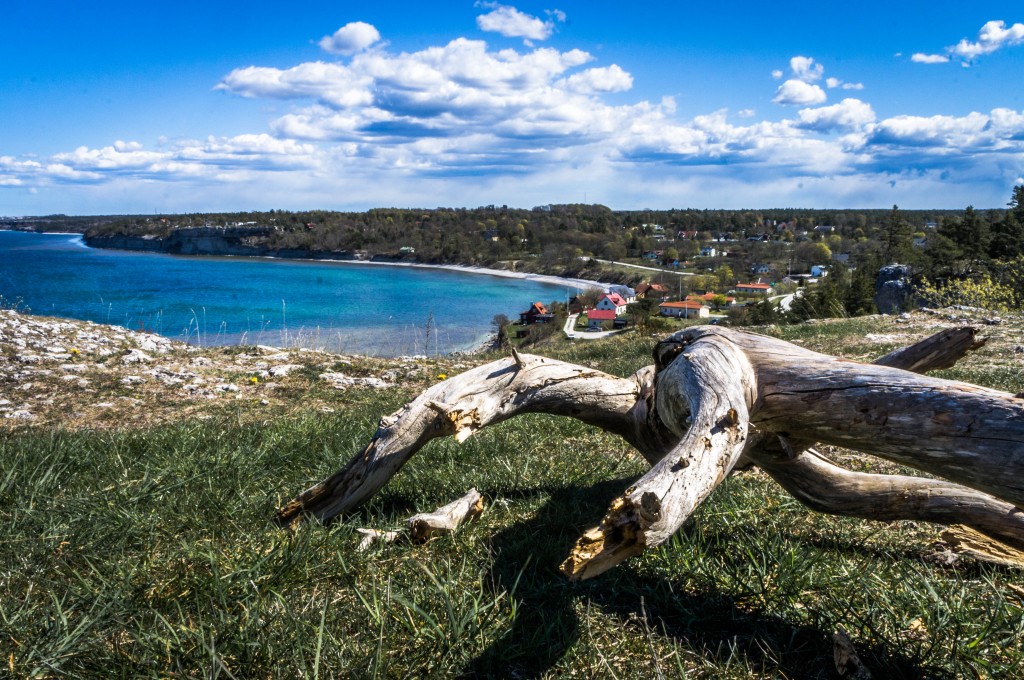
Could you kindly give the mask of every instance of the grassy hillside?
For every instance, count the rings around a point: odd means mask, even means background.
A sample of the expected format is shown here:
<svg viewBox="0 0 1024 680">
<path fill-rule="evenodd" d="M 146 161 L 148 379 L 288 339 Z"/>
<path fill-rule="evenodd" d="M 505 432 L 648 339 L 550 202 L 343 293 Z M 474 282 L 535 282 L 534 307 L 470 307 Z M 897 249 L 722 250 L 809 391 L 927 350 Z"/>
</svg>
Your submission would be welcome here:
<svg viewBox="0 0 1024 680">
<path fill-rule="evenodd" d="M 598 521 L 608 502 L 645 468 L 622 442 L 573 421 L 532 415 L 487 430 L 460 446 L 449 440 L 428 445 L 367 507 L 331 527 L 305 525 L 292 535 L 270 524 L 275 509 L 301 489 L 333 472 L 373 434 L 377 420 L 432 382 L 485 359 L 414 360 L 387 378 L 391 388 L 356 382 L 340 388 L 323 373 L 379 378 L 396 365 L 306 353 L 275 360 L 300 367 L 267 378 L 275 363 L 254 349 L 169 349 L 153 359 L 204 373 L 211 394 L 190 401 L 181 389 L 122 361 L 126 347 L 94 359 L 81 384 L 62 379 L 56 363 L 33 383 L 60 385 L 63 396 L 32 400 L 23 389 L 30 368 L 18 363 L 18 351 L 3 345 L 0 396 L 11 415 L 24 399 L 35 419 L 4 418 L 0 446 L 0 669 L 14 677 L 437 677 L 470 676 L 535 677 L 835 677 L 832 633 L 842 625 L 875 677 L 1020 677 L 1024 661 L 1024 572 L 941 553 L 937 527 L 910 522 L 884 524 L 821 516 L 805 509 L 757 471 L 732 476 L 669 543 L 589 582 L 569 584 L 556 569 L 580 532 Z M 947 316 L 875 317 L 781 328 L 772 331 L 807 347 L 867 360 L 959 321 Z M 456 498 L 475 485 L 489 503 L 480 523 L 422 546 L 398 543 L 356 551 L 357 527 L 390 528 Z M 1024 352 L 1020 318 L 987 327 L 990 344 L 945 375 L 1011 391 L 1024 392 Z M 623 376 L 649 362 L 652 339 L 627 336 L 600 342 L 553 343 L 545 353 Z M 825 453 L 861 469 L 894 468 L 841 450 Z M 141 382 L 122 383 L 125 370 L 139 375 Z"/>
</svg>

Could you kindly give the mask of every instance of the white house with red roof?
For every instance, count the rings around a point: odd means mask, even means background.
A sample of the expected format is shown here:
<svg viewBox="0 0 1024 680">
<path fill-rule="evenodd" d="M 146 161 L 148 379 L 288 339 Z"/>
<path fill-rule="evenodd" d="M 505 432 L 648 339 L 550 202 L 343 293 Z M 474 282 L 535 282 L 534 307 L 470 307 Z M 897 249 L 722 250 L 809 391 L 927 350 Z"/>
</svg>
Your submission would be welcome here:
<svg viewBox="0 0 1024 680">
<path fill-rule="evenodd" d="M 738 284 L 735 289 L 738 294 L 750 294 L 771 295 L 775 290 L 769 285 L 771 284 L 756 282 L 758 283 L 746 283 Z"/>
<path fill-rule="evenodd" d="M 607 293 L 595 304 L 595 310 L 611 310 L 617 315 L 625 313 L 628 303 L 623 297 L 616 293 Z"/>
<path fill-rule="evenodd" d="M 660 314 L 667 317 L 686 318 L 707 318 L 710 314 L 708 307 L 698 300 L 690 299 L 682 301 L 664 302 L 659 305 Z"/>
</svg>

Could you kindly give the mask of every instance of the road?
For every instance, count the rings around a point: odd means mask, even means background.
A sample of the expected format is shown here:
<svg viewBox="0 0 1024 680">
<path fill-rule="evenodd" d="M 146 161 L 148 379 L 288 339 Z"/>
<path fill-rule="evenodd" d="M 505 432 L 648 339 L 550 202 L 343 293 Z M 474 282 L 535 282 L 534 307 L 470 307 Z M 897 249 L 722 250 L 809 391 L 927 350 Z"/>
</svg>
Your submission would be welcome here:
<svg viewBox="0 0 1024 680">
<path fill-rule="evenodd" d="M 579 314 L 570 314 L 567 319 L 563 329 L 564 332 L 569 339 L 579 339 L 590 340 L 603 338 L 625 332 L 627 329 L 623 329 L 594 332 L 576 332 L 575 327 Z"/>
<path fill-rule="evenodd" d="M 694 276 L 695 274 L 688 272 L 683 272 L 661 268 L 657 268 L 621 262 L 586 257 L 585 259 L 590 259 L 600 263 L 620 266 L 637 269 L 650 271 L 669 274 L 674 274 L 678 276 Z"/>
</svg>

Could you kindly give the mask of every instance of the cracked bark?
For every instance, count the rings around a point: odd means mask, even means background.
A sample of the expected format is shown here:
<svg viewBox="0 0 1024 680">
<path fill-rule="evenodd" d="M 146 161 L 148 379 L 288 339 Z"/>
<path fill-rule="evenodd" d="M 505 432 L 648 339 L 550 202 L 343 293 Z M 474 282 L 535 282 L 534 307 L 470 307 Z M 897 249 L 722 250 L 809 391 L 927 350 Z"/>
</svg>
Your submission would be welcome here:
<svg viewBox="0 0 1024 680">
<path fill-rule="evenodd" d="M 453 435 L 460 442 L 481 428 L 529 411 L 571 416 L 625 438 L 653 467 L 612 504 L 600 525 L 582 537 L 562 567 L 571 578 L 588 578 L 668 538 L 735 467 L 757 464 L 797 498 L 819 511 L 879 519 L 916 519 L 944 523 L 955 520 L 1017 547 L 1024 541 L 1024 414 L 1021 401 L 1004 392 L 907 373 L 949 366 L 979 344 L 972 328 L 950 329 L 880 359 L 873 365 L 834 358 L 753 333 L 706 326 L 688 329 L 663 340 L 655 349 L 655 363 L 624 379 L 546 358 L 520 354 L 467 372 L 432 387 L 382 422 L 367 447 L 334 475 L 299 495 L 277 513 L 279 523 L 289 526 L 305 515 L 326 521 L 361 504 L 384 485 L 414 453 L 435 436 Z M 954 483 L 907 477 L 853 473 L 816 458 L 807 448 L 819 441 L 867 452 L 947 478 Z"/>
</svg>

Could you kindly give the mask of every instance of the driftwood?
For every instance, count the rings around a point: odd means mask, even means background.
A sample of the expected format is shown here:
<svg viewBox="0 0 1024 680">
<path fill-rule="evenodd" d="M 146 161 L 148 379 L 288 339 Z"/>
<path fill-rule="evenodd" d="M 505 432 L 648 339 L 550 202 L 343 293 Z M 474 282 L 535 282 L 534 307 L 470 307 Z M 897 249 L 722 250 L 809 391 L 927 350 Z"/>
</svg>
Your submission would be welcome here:
<svg viewBox="0 0 1024 680">
<path fill-rule="evenodd" d="M 416 514 L 406 520 L 408 535 L 417 542 L 424 543 L 433 537 L 454 532 L 462 524 L 477 519 L 484 510 L 484 499 L 477 489 L 473 488 L 463 496 L 432 512 Z M 369 528 L 357 528 L 356 530 L 362 537 L 357 547 L 358 551 L 365 551 L 378 542 L 391 543 L 403 536 L 403 532 L 394 530 L 388 531 Z"/>
<path fill-rule="evenodd" d="M 367 501 L 431 438 L 452 434 L 460 443 L 479 429 L 522 413 L 537 412 L 571 416 L 623 437 L 653 466 L 613 503 L 599 525 L 582 536 L 561 568 L 571 579 L 589 578 L 667 539 L 731 471 L 755 464 L 806 505 L 823 512 L 881 520 L 905 519 L 964 524 L 1018 550 L 1024 546 L 1024 402 L 1007 393 L 918 374 L 951 365 L 980 344 L 971 328 L 950 329 L 868 364 L 835 358 L 754 333 L 702 325 L 682 331 L 657 344 L 654 363 L 626 379 L 538 356 L 517 354 L 472 370 L 433 386 L 398 411 L 383 418 L 370 443 L 341 470 L 298 496 L 278 512 L 278 522 L 287 527 L 306 515 L 326 521 Z M 862 451 L 950 480 L 850 472 L 821 458 L 811 448 L 817 441 Z"/>
<path fill-rule="evenodd" d="M 407 524 L 412 538 L 419 542 L 425 542 L 434 536 L 451 533 L 463 523 L 474 520 L 482 514 L 484 507 L 482 495 L 474 488 L 462 497 L 430 513 L 423 513 L 412 516 L 408 519 Z"/>
</svg>

